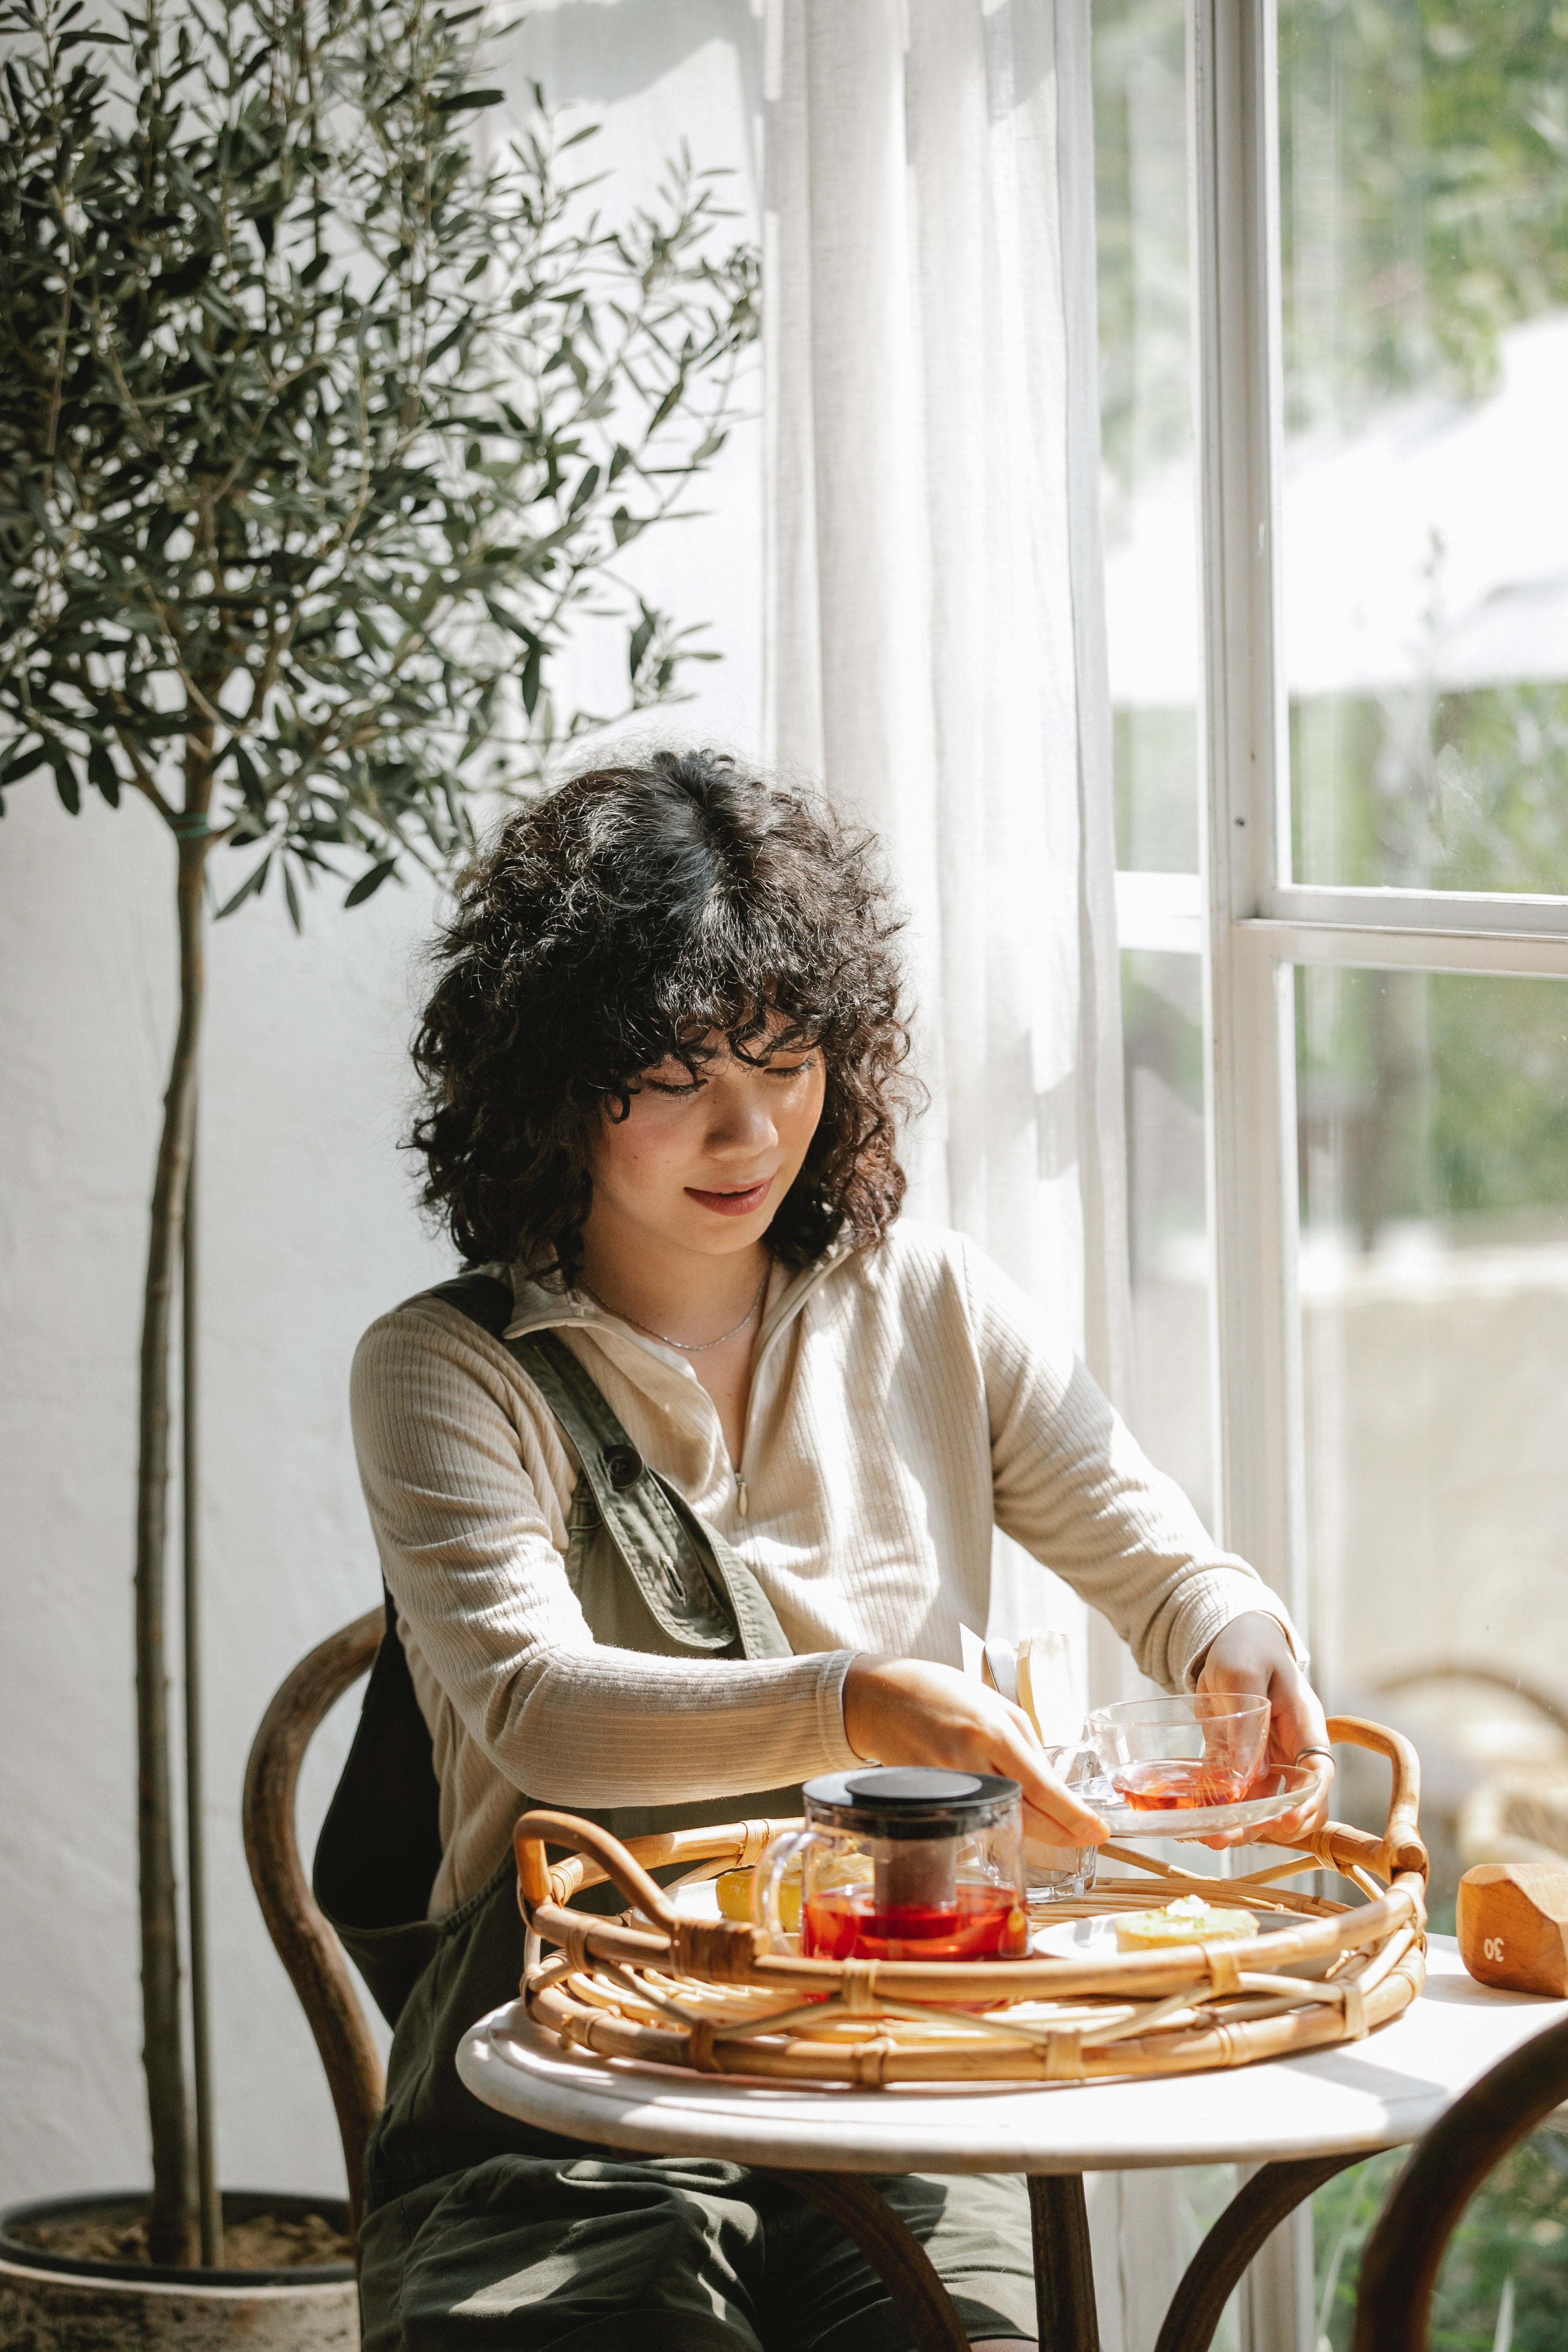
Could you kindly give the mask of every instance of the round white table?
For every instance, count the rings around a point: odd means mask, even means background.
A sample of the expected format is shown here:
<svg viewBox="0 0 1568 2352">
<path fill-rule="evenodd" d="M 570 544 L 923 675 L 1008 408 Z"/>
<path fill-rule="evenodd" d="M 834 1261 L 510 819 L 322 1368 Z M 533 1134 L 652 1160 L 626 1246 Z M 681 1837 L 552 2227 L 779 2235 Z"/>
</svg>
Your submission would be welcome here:
<svg viewBox="0 0 1568 2352">
<path fill-rule="evenodd" d="M 1361 2157 L 1418 2138 L 1469 2085 L 1528 2039 L 1568 2015 L 1568 2002 L 1485 1990 L 1465 1973 L 1453 1938 L 1431 1937 L 1426 1991 L 1395 2022 L 1361 2042 L 1231 2070 L 1176 2077 L 1046 2085 L 805 2089 L 605 2060 L 560 2046 L 512 2003 L 479 2021 L 459 2047 L 463 2082 L 484 2103 L 535 2126 L 612 2148 L 725 2158 L 784 2176 L 857 2235 L 909 2317 L 921 2351 L 966 2343 L 923 2252 L 858 2174 L 1006 2170 L 1029 2176 L 1044 2352 L 1095 2352 L 1098 2341 L 1081 2189 L 1084 2171 L 1237 2161 L 1260 2167 L 1200 2247 L 1172 2306 L 1155 2352 L 1205 2352 L 1229 2293 L 1271 2230 L 1317 2185 Z"/>
</svg>

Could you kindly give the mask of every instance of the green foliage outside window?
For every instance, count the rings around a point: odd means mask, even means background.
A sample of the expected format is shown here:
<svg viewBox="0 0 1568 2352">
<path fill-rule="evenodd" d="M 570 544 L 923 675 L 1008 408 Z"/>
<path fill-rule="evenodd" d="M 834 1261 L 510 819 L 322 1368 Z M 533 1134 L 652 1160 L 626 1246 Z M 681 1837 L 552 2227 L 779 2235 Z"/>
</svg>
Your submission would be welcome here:
<svg viewBox="0 0 1568 2352">
<path fill-rule="evenodd" d="M 1290 429 L 1352 421 L 1388 397 L 1420 389 L 1471 403 L 1496 388 L 1500 335 L 1513 323 L 1568 306 L 1568 6 L 1561 0 L 1279 0 L 1281 246 L 1284 359 Z M 1102 422 L 1107 468 L 1121 487 L 1181 455 L 1190 436 L 1189 254 L 1183 207 L 1138 203 L 1137 175 L 1148 166 L 1142 124 L 1158 78 L 1179 87 L 1186 41 L 1183 0 L 1096 0 L 1094 56 Z"/>
<path fill-rule="evenodd" d="M 1457 1242 L 1560 1234 L 1568 1192 L 1568 983 L 1555 979 L 1356 971 L 1313 966 L 1298 972 L 1299 1097 L 1304 1150 L 1302 1198 L 1308 1222 L 1343 1224 L 1368 1249 L 1393 1222 L 1427 1223 Z M 1318 1192 L 1311 1144 L 1331 1128 L 1337 1139 L 1328 1156 L 1337 1181 L 1334 1198 Z"/>
<path fill-rule="evenodd" d="M 1447 2249 L 1434 2298 L 1431 2352 L 1561 2352 L 1568 2338 L 1568 2141 L 1553 2130 L 1540 2130 L 1509 2155 L 1474 2199 Z M 1353 2328 L 1355 2279 L 1361 2252 L 1405 2158 L 1396 2149 L 1344 2171 L 1314 2195 L 1312 2202 L 1318 2292 L 1319 2352 L 1350 2352 Z"/>
<path fill-rule="evenodd" d="M 1292 427 L 1349 415 L 1398 391 L 1427 388 L 1473 401 L 1495 388 L 1500 333 L 1512 323 L 1568 304 L 1568 8 L 1556 0 L 1280 0 L 1279 15 L 1285 358 Z"/>
<path fill-rule="evenodd" d="M 1458 692 L 1412 688 L 1378 695 L 1302 698 L 1290 706 L 1291 766 L 1295 782 L 1295 871 L 1302 880 L 1424 888 L 1568 892 L 1568 685 L 1554 681 L 1521 681 Z"/>
</svg>

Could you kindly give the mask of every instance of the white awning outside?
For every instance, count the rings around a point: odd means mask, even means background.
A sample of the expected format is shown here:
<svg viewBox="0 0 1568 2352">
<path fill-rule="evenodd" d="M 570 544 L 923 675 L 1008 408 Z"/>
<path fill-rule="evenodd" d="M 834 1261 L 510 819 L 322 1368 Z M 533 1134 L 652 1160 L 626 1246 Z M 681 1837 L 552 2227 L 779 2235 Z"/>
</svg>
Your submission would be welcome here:
<svg viewBox="0 0 1568 2352">
<path fill-rule="evenodd" d="M 1366 694 L 1425 683 L 1447 690 L 1530 679 L 1568 679 L 1568 314 L 1521 324 L 1502 338 L 1500 381 L 1493 396 L 1469 406 L 1423 395 L 1388 404 L 1352 438 L 1314 434 L 1288 448 L 1283 495 L 1284 656 L 1289 695 Z M 1182 467 L 1155 480 L 1131 501 L 1129 531 L 1106 548 L 1112 698 L 1122 708 L 1181 707 L 1196 699 L 1199 639 L 1191 470 Z"/>
</svg>

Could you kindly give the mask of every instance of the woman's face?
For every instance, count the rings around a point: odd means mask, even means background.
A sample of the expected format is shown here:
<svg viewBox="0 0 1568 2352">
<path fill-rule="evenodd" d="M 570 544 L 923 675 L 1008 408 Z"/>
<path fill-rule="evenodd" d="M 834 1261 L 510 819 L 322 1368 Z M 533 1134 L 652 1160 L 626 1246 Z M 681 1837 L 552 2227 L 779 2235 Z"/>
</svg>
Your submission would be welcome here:
<svg viewBox="0 0 1568 2352">
<path fill-rule="evenodd" d="M 745 1250 L 763 1237 L 802 1165 L 821 1116 L 825 1091 L 823 1059 L 816 1048 L 788 1047 L 758 1065 L 734 1058 L 722 1038 L 714 1038 L 714 1058 L 701 1065 L 694 1080 L 682 1063 L 669 1061 L 646 1073 L 623 1120 L 605 1115 L 593 1155 L 594 1201 L 587 1225 L 591 1239 L 608 1239 L 612 1224 L 625 1237 L 717 1256 Z"/>
</svg>

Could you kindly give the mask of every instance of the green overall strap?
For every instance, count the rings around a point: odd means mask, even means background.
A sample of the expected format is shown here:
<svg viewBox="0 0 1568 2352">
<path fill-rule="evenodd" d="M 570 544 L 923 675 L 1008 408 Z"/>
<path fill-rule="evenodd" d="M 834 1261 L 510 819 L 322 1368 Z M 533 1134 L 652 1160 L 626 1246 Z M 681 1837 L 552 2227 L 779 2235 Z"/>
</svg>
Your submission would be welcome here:
<svg viewBox="0 0 1568 2352">
<path fill-rule="evenodd" d="M 685 1647 L 758 1658 L 794 1654 L 773 1611 L 749 1567 L 714 1530 L 700 1520 L 676 1487 L 647 1465 L 589 1373 L 555 1331 L 544 1331 L 502 1341 L 542 1394 L 572 1446 L 617 1554 L 663 1631 Z"/>
<path fill-rule="evenodd" d="M 537 1386 L 581 1464 L 566 1566 L 575 1591 L 600 1518 L 611 1541 L 608 1556 L 591 1547 L 605 1567 L 625 1567 L 661 1635 L 687 1652 L 759 1657 L 793 1654 L 773 1610 L 744 1561 L 695 1516 L 679 1491 L 647 1466 L 586 1370 L 553 1331 L 504 1339 L 514 1307 L 510 1280 L 477 1269 L 426 1293 L 452 1305 L 510 1351 Z M 419 1707 L 390 1593 L 386 1599 L 387 1631 L 374 1664 L 358 1727 L 317 1845 L 313 1880 L 317 1897 L 389 2021 L 395 2024 L 431 1960 L 497 1893 L 494 1885 L 443 1922 L 426 1916 L 443 1849 L 431 1736 Z M 799 1808 L 797 1789 L 680 1805 L 578 1809 L 624 1838 L 748 1814 L 793 1815 Z M 508 1859 L 500 1871 L 496 1933 L 506 1949 L 506 1965 L 491 1970 L 462 2024 L 514 1991 L 521 1960 L 507 1939 L 521 1935 Z M 591 1584 L 580 1597 L 594 1637 L 606 1639 L 597 1603 L 605 1596 Z"/>
</svg>

